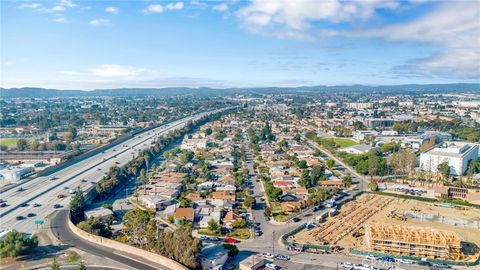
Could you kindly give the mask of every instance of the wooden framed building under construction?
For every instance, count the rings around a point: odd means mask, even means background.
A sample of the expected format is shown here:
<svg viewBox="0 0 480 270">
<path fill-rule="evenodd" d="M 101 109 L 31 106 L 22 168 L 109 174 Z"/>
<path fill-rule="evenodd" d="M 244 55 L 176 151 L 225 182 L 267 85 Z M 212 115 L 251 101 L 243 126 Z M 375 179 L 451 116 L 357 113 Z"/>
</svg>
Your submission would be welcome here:
<svg viewBox="0 0 480 270">
<path fill-rule="evenodd" d="M 382 223 L 369 223 L 365 229 L 365 239 L 367 247 L 371 252 L 385 253 L 394 255 L 409 256 L 424 258 L 458 260 L 463 258 L 461 247 L 461 239 L 455 232 L 419 227 L 386 224 Z"/>
</svg>

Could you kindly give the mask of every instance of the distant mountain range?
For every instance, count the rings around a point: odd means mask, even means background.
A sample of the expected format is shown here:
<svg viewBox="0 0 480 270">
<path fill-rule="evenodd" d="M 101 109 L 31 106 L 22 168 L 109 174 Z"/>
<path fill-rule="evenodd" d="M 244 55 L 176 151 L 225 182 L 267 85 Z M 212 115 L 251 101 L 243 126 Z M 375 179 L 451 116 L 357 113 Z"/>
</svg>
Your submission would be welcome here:
<svg viewBox="0 0 480 270">
<path fill-rule="evenodd" d="M 93 90 L 89 91 L 83 90 L 70 90 L 50 89 L 26 87 L 24 88 L 9 88 L 11 89 L 0 88 L 0 98 L 39 98 L 46 97 L 50 98 L 71 97 L 90 97 L 113 96 L 166 96 L 181 95 L 204 96 L 221 96 L 235 94 L 249 94 L 258 95 L 299 93 L 306 94 L 314 94 L 319 92 L 336 93 L 369 92 L 416 94 L 421 93 L 452 93 L 465 92 L 480 93 L 480 84 L 470 83 L 456 83 L 454 84 L 427 84 L 423 85 L 417 84 L 396 85 L 374 86 L 357 85 L 335 86 L 325 86 L 321 85 L 317 86 L 299 87 L 269 87 L 247 88 L 233 88 L 217 89 L 204 87 L 200 88 L 177 87 L 163 88 L 128 88 L 106 89 Z"/>
</svg>

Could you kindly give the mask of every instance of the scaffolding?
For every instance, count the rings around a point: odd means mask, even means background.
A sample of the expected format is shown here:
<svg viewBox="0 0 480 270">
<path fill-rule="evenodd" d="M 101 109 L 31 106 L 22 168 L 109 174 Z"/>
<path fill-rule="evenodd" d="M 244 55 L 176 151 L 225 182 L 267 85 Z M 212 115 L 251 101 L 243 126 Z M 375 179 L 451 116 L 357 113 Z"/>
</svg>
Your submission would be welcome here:
<svg viewBox="0 0 480 270">
<path fill-rule="evenodd" d="M 394 199 L 390 197 L 368 195 L 366 197 L 354 202 L 348 204 L 341 210 L 340 214 L 330 219 L 317 228 L 308 233 L 319 243 L 323 245 L 332 245 L 336 244 L 346 236 L 350 234 L 355 234 L 362 228 L 364 223 L 372 216 L 377 213 L 391 203 Z"/>
<path fill-rule="evenodd" d="M 420 258 L 443 259 L 459 260 L 464 258 L 461 249 L 461 239 L 455 232 L 449 231 L 439 230 L 422 227 L 418 227 L 398 225 L 394 225 L 382 223 L 369 223 L 365 229 L 365 239 L 367 248 L 373 252 L 385 253 L 394 255 L 420 257 Z"/>
</svg>

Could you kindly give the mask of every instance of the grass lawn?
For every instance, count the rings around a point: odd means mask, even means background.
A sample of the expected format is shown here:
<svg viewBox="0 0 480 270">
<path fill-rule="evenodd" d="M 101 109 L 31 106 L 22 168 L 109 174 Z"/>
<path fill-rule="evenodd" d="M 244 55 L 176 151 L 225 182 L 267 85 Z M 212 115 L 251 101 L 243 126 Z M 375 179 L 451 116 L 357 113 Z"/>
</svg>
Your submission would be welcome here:
<svg viewBox="0 0 480 270">
<path fill-rule="evenodd" d="M 17 143 L 18 138 L 0 138 L 0 145 L 4 145 L 8 147 L 16 146 L 16 141 Z"/>
<path fill-rule="evenodd" d="M 345 138 L 333 138 L 336 144 L 340 146 L 340 148 L 344 148 L 353 146 L 358 144 L 357 142 L 351 139 Z"/>
<path fill-rule="evenodd" d="M 274 213 L 272 214 L 274 219 L 275 220 L 279 222 L 285 222 L 289 220 L 290 219 L 290 215 L 286 215 L 284 212 L 280 212 L 278 213 Z"/>
<path fill-rule="evenodd" d="M 248 239 L 250 235 L 249 229 L 247 228 L 238 228 L 240 229 L 235 229 L 235 230 L 227 234 L 227 236 L 235 238 L 244 239 Z"/>
<path fill-rule="evenodd" d="M 221 236 L 221 234 L 219 233 L 215 233 L 211 231 L 208 229 L 199 229 L 198 232 L 198 234 L 210 236 Z"/>
</svg>

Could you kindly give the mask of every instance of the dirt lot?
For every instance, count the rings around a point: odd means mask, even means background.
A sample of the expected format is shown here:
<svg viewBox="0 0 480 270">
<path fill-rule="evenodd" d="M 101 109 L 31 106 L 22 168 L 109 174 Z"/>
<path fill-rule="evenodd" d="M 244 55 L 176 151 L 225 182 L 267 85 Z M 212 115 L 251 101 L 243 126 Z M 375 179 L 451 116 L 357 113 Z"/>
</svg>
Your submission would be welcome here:
<svg viewBox="0 0 480 270">
<path fill-rule="evenodd" d="M 292 237 L 291 240 L 301 244 L 334 245 L 338 245 L 348 249 L 352 247 L 362 249 L 363 244 L 364 224 L 371 222 L 380 222 L 392 224 L 397 224 L 409 226 L 428 227 L 438 229 L 453 231 L 459 234 L 464 241 L 473 243 L 480 247 L 480 209 L 462 207 L 448 208 L 448 205 L 436 205 L 430 203 L 413 200 L 399 199 L 387 196 L 383 196 L 366 194 L 359 197 L 356 201 L 348 203 L 341 208 L 338 215 L 329 219 L 318 227 L 310 230 L 305 230 Z"/>
</svg>

